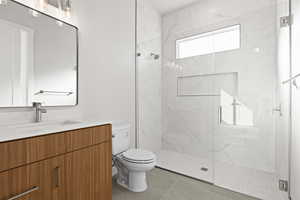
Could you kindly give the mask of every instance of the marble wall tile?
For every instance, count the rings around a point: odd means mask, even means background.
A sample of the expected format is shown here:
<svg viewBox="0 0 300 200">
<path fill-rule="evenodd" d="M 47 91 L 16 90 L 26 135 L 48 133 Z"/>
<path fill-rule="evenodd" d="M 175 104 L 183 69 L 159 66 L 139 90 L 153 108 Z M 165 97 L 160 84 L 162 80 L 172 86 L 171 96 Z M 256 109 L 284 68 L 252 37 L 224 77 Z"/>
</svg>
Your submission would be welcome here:
<svg viewBox="0 0 300 200">
<path fill-rule="evenodd" d="M 164 150 L 171 150 L 196 156 L 211 155 L 211 159 L 232 163 L 236 165 L 271 172 L 275 172 L 275 120 L 272 110 L 276 105 L 276 52 L 277 46 L 276 23 L 276 2 L 272 0 L 262 1 L 240 1 L 232 0 L 223 2 L 212 0 L 214 1 L 202 1 L 197 4 L 163 16 L 163 67 L 162 71 L 163 97 L 163 141 L 162 146 Z M 218 123 L 218 108 L 221 100 L 217 97 L 177 97 L 177 76 L 214 73 L 221 73 L 225 72 L 238 72 L 238 85 L 237 98 L 253 112 L 254 118 L 254 127 L 237 127 L 223 126 Z M 176 60 L 175 56 L 176 51 L 175 40 L 196 34 L 236 24 L 241 24 L 241 48 L 236 50 Z"/>
</svg>

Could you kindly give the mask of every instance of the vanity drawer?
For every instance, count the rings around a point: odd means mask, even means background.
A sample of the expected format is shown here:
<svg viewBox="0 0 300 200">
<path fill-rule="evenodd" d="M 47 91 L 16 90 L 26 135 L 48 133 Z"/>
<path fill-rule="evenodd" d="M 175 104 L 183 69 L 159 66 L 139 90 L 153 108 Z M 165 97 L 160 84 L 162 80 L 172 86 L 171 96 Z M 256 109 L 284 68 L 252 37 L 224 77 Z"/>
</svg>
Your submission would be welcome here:
<svg viewBox="0 0 300 200">
<path fill-rule="evenodd" d="M 27 161 L 26 146 L 26 140 L 21 140 L 17 141 L 4 143 L 0 143 L 0 160 L 1 158 L 0 165 L 0 171 L 4 171 L 5 170 L 23 165 L 25 165 Z"/>
<path fill-rule="evenodd" d="M 77 130 L 71 131 L 69 131 L 65 133 L 66 140 L 66 144 L 67 152 L 69 152 L 84 148 L 92 145 L 93 135 L 93 129 L 91 128 L 86 128 Z"/>
<path fill-rule="evenodd" d="M 63 133 L 58 133 L 56 134 L 49 135 L 45 136 L 42 136 L 26 140 L 26 144 L 27 162 L 28 163 L 36 162 L 37 161 L 52 157 L 66 153 L 65 138 L 65 134 Z"/>
<path fill-rule="evenodd" d="M 102 126 L 94 127 L 93 130 L 93 144 L 97 144 L 109 141 L 112 139 L 112 135 L 111 132 L 112 126 L 110 125 L 104 125 L 106 126 Z"/>
<path fill-rule="evenodd" d="M 44 136 L 37 137 L 10 142 L 0 143 L 0 156 L 1 160 L 0 165 L 0 172 L 17 167 L 30 163 L 42 160 L 48 158 L 53 157 L 66 152 L 65 143 L 65 138 L 63 133 L 59 134 L 56 134 Z"/>
<path fill-rule="evenodd" d="M 73 131 L 66 132 L 67 152 L 69 152 L 84 148 L 95 144 L 104 143 L 102 142 L 110 141 L 111 137 L 111 125 L 102 125 L 104 126 L 100 126 L 89 128 L 81 129 Z"/>
</svg>

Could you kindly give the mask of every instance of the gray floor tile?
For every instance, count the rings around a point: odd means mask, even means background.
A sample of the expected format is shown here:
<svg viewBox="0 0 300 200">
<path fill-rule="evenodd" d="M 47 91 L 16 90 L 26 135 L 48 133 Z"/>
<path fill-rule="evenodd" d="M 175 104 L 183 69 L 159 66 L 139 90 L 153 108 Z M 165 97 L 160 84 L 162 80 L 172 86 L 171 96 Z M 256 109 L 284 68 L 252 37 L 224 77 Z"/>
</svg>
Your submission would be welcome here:
<svg viewBox="0 0 300 200">
<path fill-rule="evenodd" d="M 257 199 L 217 187 L 213 185 L 196 180 L 160 169 L 154 169 L 149 173 L 147 177 L 149 186 L 147 191 L 140 193 L 134 193 L 127 190 L 123 188 L 114 182 L 113 187 L 113 200 L 257 200 Z"/>
</svg>

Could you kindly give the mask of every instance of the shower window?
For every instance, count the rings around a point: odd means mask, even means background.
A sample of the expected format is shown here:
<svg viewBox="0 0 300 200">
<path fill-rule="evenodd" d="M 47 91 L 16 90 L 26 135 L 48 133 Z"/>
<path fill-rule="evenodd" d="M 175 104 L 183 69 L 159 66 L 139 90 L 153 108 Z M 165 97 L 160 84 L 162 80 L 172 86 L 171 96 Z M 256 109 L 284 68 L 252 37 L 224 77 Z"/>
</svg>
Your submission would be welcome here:
<svg viewBox="0 0 300 200">
<path fill-rule="evenodd" d="M 225 51 L 232 50 L 240 48 L 240 33 L 241 25 L 235 25 L 228 27 L 209 32 L 200 34 L 182 39 L 176 41 L 176 58 L 179 59 L 208 54 Z"/>
</svg>

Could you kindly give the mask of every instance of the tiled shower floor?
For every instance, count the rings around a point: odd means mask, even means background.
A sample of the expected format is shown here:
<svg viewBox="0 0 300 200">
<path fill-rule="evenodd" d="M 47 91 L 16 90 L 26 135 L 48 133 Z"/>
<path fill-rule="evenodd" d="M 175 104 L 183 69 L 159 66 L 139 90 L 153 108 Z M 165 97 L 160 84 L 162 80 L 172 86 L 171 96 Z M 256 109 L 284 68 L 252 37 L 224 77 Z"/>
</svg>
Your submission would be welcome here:
<svg viewBox="0 0 300 200">
<path fill-rule="evenodd" d="M 194 178 L 206 181 L 212 183 L 213 181 L 213 169 L 211 161 L 209 159 L 201 158 L 197 158 L 186 154 L 182 154 L 175 152 L 163 150 L 161 150 L 157 155 L 158 159 L 157 162 L 157 166 L 172 171 L 188 176 L 190 176 Z M 207 172 L 200 169 L 203 168 L 207 168 Z"/>
<path fill-rule="evenodd" d="M 281 200 L 285 199 L 285 194 L 278 190 L 278 184 L 276 174 L 270 173 L 264 171 L 252 169 L 230 165 L 226 163 L 214 163 L 215 168 L 209 159 L 201 158 L 195 158 L 187 155 L 174 152 L 170 151 L 163 150 L 158 153 L 158 161 L 157 166 L 169 170 L 185 175 L 198 179 L 213 183 L 218 186 L 232 190 L 238 192 L 256 197 L 265 200 Z M 208 168 L 208 171 L 202 171 L 200 167 L 204 167 Z"/>
</svg>

